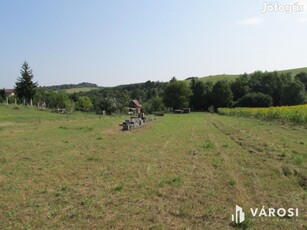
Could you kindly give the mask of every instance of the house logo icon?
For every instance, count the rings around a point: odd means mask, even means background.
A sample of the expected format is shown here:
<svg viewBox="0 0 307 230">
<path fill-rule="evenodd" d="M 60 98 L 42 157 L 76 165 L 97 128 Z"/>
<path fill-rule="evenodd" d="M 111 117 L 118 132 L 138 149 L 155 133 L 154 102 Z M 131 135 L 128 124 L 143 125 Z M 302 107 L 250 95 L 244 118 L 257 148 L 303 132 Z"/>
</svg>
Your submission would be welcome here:
<svg viewBox="0 0 307 230">
<path fill-rule="evenodd" d="M 241 223 L 245 220 L 245 213 L 244 213 L 242 208 L 240 206 L 236 205 L 235 212 L 236 213 L 232 215 L 232 221 L 236 223 L 236 224 L 240 224 Z"/>
</svg>

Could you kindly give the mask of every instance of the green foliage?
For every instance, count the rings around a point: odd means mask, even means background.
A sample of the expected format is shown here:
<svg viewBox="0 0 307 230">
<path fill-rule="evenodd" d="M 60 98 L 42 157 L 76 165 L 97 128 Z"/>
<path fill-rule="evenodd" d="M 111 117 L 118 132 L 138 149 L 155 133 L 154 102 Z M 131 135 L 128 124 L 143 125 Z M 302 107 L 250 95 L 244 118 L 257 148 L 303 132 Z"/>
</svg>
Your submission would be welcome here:
<svg viewBox="0 0 307 230">
<path fill-rule="evenodd" d="M 171 107 L 173 107 L 175 109 L 181 109 L 185 107 L 189 107 L 189 99 L 192 94 L 192 92 L 190 88 L 188 86 L 186 82 L 180 81 L 173 81 L 173 82 L 169 84 L 166 88 L 164 92 L 164 96 L 163 100 L 166 106 Z"/>
<path fill-rule="evenodd" d="M 15 90 L 16 94 L 19 99 L 21 99 L 25 100 L 26 104 L 29 104 L 31 99 L 33 99 L 34 94 L 38 84 L 37 82 L 35 83 L 32 81 L 33 77 L 32 71 L 29 66 L 27 62 L 24 62 L 21 68 L 20 75 L 21 73 L 21 77 L 18 78 L 16 83 Z"/>
<path fill-rule="evenodd" d="M 172 177 L 166 178 L 160 181 L 159 186 L 160 187 L 162 187 L 166 185 L 172 186 L 176 186 L 178 187 L 182 185 L 183 183 L 183 181 L 181 177 L 179 176 L 175 176 L 177 177 Z"/>
<path fill-rule="evenodd" d="M 229 185 L 233 187 L 237 184 L 237 181 L 235 179 L 231 179 L 230 181 L 229 179 Z"/>
<path fill-rule="evenodd" d="M 75 105 L 75 103 L 69 99 L 69 98 L 68 94 L 64 92 L 61 92 L 57 94 L 55 99 L 56 101 L 56 107 L 61 109 L 65 109 L 69 111 L 72 111 L 74 109 Z"/>
<path fill-rule="evenodd" d="M 123 184 L 119 184 L 114 187 L 114 191 L 118 192 L 122 191 L 124 187 Z"/>
<path fill-rule="evenodd" d="M 82 96 L 78 97 L 77 103 L 76 105 L 77 109 L 81 111 L 85 111 L 87 112 L 93 108 L 93 104 L 91 100 L 88 96 Z"/>
<path fill-rule="evenodd" d="M 68 94 L 65 92 L 60 92 L 48 91 L 44 88 L 38 88 L 34 97 L 34 102 L 35 104 L 39 104 L 40 106 L 45 103 L 46 107 L 52 109 L 64 109 L 69 112 L 73 111 L 75 108 L 75 102 L 70 99 Z"/>
<path fill-rule="evenodd" d="M 294 105 L 303 104 L 305 100 L 305 88 L 303 83 L 299 81 L 293 81 L 291 82 L 290 82 L 283 87 L 283 92 L 281 100 L 281 104 L 284 105 Z"/>
<path fill-rule="evenodd" d="M 271 96 L 260 93 L 248 93 L 241 98 L 238 103 L 240 107 L 268 107 L 272 106 L 273 102 L 272 97 L 269 97 Z"/>
<path fill-rule="evenodd" d="M 212 82 L 208 82 L 204 83 L 203 81 L 196 80 L 196 82 L 193 78 L 192 82 L 191 87 L 193 94 L 191 97 L 191 106 L 196 110 L 207 110 L 210 105 L 212 105 L 212 100 L 211 95 L 213 87 L 213 83 Z"/>
<path fill-rule="evenodd" d="M 298 73 L 295 77 L 295 80 L 297 80 L 303 83 L 305 87 L 305 90 L 307 90 L 307 72 L 302 72 Z"/>
<path fill-rule="evenodd" d="M 233 82 L 230 83 L 230 85 L 233 95 L 233 100 L 236 101 L 241 98 L 245 95 L 250 91 L 250 87 L 249 87 L 248 83 L 250 79 L 250 78 L 246 73 L 244 74 L 238 78 Z"/>
<path fill-rule="evenodd" d="M 216 83 L 213 88 L 212 93 L 213 103 L 216 109 L 220 107 L 228 107 L 232 105 L 233 95 L 228 82 L 224 80 L 216 82 Z"/>
<path fill-rule="evenodd" d="M 98 114 L 102 114 L 103 111 L 106 111 L 107 114 L 111 114 L 117 111 L 118 107 L 118 105 L 116 99 L 112 98 L 103 98 L 99 100 L 96 107 L 96 111 Z"/>
<path fill-rule="evenodd" d="M 5 100 L 1 95 L 0 98 L 0 104 L 5 102 Z"/>
<path fill-rule="evenodd" d="M 249 85 L 251 89 L 251 92 L 263 93 L 272 97 L 274 106 L 277 106 L 281 104 L 281 98 L 283 93 L 283 89 L 285 85 L 291 82 L 291 74 L 287 73 L 288 74 L 280 74 L 277 72 L 264 72 L 258 71 L 250 75 Z"/>
<path fill-rule="evenodd" d="M 0 92 L 0 100 L 3 99 L 3 101 L 6 97 L 5 89 L 1 89 Z"/>
<path fill-rule="evenodd" d="M 213 142 L 211 140 L 207 140 L 202 146 L 203 149 L 210 149 L 215 147 Z"/>
<path fill-rule="evenodd" d="M 166 111 L 166 108 L 163 102 L 163 99 L 160 97 L 155 97 L 153 98 L 152 98 L 145 103 L 144 104 L 143 106 L 146 113 L 150 113 L 157 112 Z"/>
</svg>

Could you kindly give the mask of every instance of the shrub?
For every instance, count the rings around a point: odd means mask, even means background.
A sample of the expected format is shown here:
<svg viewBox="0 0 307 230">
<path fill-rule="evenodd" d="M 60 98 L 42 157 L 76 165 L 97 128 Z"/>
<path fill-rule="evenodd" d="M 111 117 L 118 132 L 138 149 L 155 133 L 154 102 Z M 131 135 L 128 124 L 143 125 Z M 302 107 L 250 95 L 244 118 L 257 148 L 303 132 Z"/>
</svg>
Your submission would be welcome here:
<svg viewBox="0 0 307 230">
<path fill-rule="evenodd" d="M 272 106 L 273 102 L 273 100 L 271 96 L 261 93 L 250 93 L 245 95 L 239 100 L 238 105 L 241 107 L 268 107 Z"/>
</svg>

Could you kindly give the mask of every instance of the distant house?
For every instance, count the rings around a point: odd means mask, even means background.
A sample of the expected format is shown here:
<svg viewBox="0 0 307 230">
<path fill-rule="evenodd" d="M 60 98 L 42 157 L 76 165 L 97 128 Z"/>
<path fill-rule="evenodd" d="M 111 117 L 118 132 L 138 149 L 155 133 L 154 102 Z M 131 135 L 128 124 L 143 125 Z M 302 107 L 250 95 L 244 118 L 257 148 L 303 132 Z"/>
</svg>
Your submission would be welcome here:
<svg viewBox="0 0 307 230">
<path fill-rule="evenodd" d="M 139 102 L 138 100 L 132 100 L 129 105 L 130 109 L 129 107 L 129 111 L 132 111 L 137 113 L 141 113 L 142 111 L 142 106 Z"/>
<path fill-rule="evenodd" d="M 14 89 L 5 89 L 6 98 L 7 97 L 11 97 L 15 96 Z"/>
</svg>

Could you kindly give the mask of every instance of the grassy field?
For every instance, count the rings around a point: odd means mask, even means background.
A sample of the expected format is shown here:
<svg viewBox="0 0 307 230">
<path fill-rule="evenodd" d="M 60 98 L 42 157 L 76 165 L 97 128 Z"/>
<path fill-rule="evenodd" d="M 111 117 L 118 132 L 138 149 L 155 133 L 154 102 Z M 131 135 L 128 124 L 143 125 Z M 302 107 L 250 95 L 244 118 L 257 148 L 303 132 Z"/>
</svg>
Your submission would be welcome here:
<svg viewBox="0 0 307 230">
<path fill-rule="evenodd" d="M 11 107 L 0 106 L 0 229 L 236 229 L 230 220 L 236 204 L 247 210 L 252 207 L 298 207 L 301 215 L 297 218 L 282 218 L 258 219 L 247 216 L 247 222 L 240 227 L 248 229 L 306 229 L 307 223 L 306 209 L 307 203 L 306 178 L 307 133 L 304 127 L 273 124 L 252 119 L 197 113 L 160 117 L 141 128 L 128 132 L 122 132 L 118 124 L 124 120 L 126 116 L 102 116 L 75 114 L 68 116 L 33 110 L 27 107 L 15 110 Z"/>
<path fill-rule="evenodd" d="M 83 92 L 88 92 L 93 90 L 97 90 L 100 88 L 96 87 L 92 88 L 90 87 L 83 87 L 79 88 L 72 88 L 64 90 L 66 92 L 70 94 L 74 93 Z"/>
</svg>

